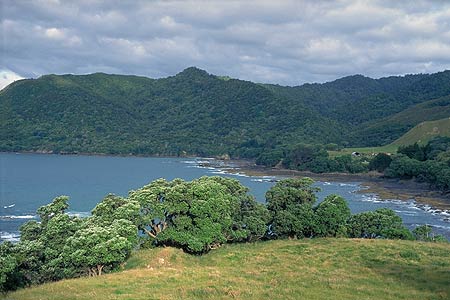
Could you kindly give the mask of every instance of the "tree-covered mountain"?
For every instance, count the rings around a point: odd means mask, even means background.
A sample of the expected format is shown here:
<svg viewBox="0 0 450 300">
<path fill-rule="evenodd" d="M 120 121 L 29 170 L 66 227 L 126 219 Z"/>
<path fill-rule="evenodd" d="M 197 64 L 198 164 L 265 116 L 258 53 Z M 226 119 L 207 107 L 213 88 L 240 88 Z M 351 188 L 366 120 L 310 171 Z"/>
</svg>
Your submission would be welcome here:
<svg viewBox="0 0 450 300">
<path fill-rule="evenodd" d="M 0 91 L 0 151 L 38 151 L 157 155 L 230 155 L 236 157 L 257 157 L 261 152 L 281 146 L 302 143 L 332 143 L 355 146 L 378 145 L 393 141 L 414 126 L 423 121 L 447 117 L 448 110 L 432 108 L 433 106 L 448 107 L 450 91 L 450 71 L 427 75 L 413 75 L 373 79 L 358 75 L 347 77 L 323 84 L 307 84 L 295 87 L 261 84 L 215 76 L 196 68 L 191 67 L 174 76 L 161 79 L 98 73 L 87 75 L 48 75 L 35 79 L 19 80 Z M 409 116 L 406 123 L 399 117 L 402 113 Z M 424 108 L 430 113 L 425 117 L 421 117 Z"/>
</svg>

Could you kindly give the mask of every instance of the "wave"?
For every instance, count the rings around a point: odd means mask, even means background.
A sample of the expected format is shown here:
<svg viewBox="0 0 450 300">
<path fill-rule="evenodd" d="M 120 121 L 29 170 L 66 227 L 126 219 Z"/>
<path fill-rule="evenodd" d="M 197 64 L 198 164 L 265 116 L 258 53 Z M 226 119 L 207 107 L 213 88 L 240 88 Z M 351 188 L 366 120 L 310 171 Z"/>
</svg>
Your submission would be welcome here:
<svg viewBox="0 0 450 300">
<path fill-rule="evenodd" d="M 385 200 L 381 200 L 379 197 L 374 194 L 362 194 L 360 200 L 364 202 L 381 203 L 386 202 Z"/>
<path fill-rule="evenodd" d="M 5 219 L 33 219 L 38 217 L 35 215 L 2 215 L 4 216 L 0 216 L 0 219 L 4 220 Z"/>
<path fill-rule="evenodd" d="M 429 225 L 429 226 L 442 229 L 449 230 L 450 230 L 450 226 L 439 225 L 435 224 L 433 224 Z"/>
<path fill-rule="evenodd" d="M 16 205 L 14 204 L 10 204 L 12 205 L 7 205 L 3 207 L 5 209 L 12 208 Z"/>
<path fill-rule="evenodd" d="M 198 164 L 198 162 L 194 160 L 187 160 L 185 161 L 181 161 L 182 163 L 189 164 Z"/>
<path fill-rule="evenodd" d="M 82 212 L 74 211 L 70 211 L 66 213 L 68 215 L 72 217 L 78 217 L 83 218 L 91 216 L 91 213 L 89 212 Z"/>
<path fill-rule="evenodd" d="M 360 185 L 357 183 L 339 183 L 338 185 L 342 187 L 346 186 L 353 187 L 357 187 Z"/>
<path fill-rule="evenodd" d="M 17 233 L 7 232 L 0 231 L 0 240 L 14 242 L 19 242 L 20 240 L 20 235 L 17 231 Z"/>
<path fill-rule="evenodd" d="M 429 205 L 425 204 L 417 204 L 418 207 L 421 208 L 421 209 L 433 214 L 437 214 L 445 216 L 450 216 L 450 211 L 441 209 L 434 208 Z"/>
<path fill-rule="evenodd" d="M 23 219 L 38 219 L 38 216 L 36 215 L 1 215 L 0 218 L 0 220 Z M 89 212 L 84 212 L 72 211 L 65 213 L 70 216 L 75 216 L 83 218 L 86 217 L 90 216 L 92 214 Z"/>
<path fill-rule="evenodd" d="M 236 173 L 229 173 L 232 175 L 240 177 L 245 177 L 247 178 L 252 177 L 243 173 L 238 173 L 240 172 Z"/>
<path fill-rule="evenodd" d="M 256 182 L 274 182 L 274 179 L 257 178 L 256 178 L 252 179 L 251 180 L 251 181 Z"/>
<path fill-rule="evenodd" d="M 215 169 L 209 172 L 212 174 L 227 174 L 227 172 L 223 170 L 217 169 Z"/>
<path fill-rule="evenodd" d="M 414 216 L 418 215 L 418 212 L 411 211 L 405 210 L 400 210 L 394 209 L 394 211 L 401 214 L 410 216 Z"/>
<path fill-rule="evenodd" d="M 361 201 L 375 203 L 383 203 L 396 205 L 399 209 L 394 209 L 394 211 L 400 214 L 410 216 L 416 216 L 418 211 L 422 211 L 426 213 L 441 217 L 441 221 L 450 222 L 450 211 L 448 210 L 438 209 L 431 206 L 427 204 L 423 204 L 415 202 L 415 200 L 407 200 L 409 201 L 394 199 L 381 199 L 375 194 L 362 194 L 360 200 Z M 403 207 L 407 209 L 407 210 L 400 209 Z"/>
</svg>

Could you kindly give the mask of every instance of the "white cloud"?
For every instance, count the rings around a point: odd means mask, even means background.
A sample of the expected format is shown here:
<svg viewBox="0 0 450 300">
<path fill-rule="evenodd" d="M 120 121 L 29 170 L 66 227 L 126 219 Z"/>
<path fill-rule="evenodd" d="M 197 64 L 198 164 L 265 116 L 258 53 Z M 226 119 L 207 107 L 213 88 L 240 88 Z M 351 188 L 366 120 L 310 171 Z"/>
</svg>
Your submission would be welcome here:
<svg viewBox="0 0 450 300">
<path fill-rule="evenodd" d="M 12 71 L 3 69 L 4 70 L 0 70 L 0 90 L 1 90 L 11 83 L 17 80 L 23 79 L 24 78 L 20 76 Z"/>
<path fill-rule="evenodd" d="M 407 1 L 369 0 L 287 0 L 209 1 L 197 0 L 175 1 L 102 1 L 98 0 L 60 1 L 31 0 L 2 2 L 3 13 L 0 25 L 2 40 L 0 68 L 4 68 L 26 77 L 48 73 L 82 73 L 106 70 L 110 72 L 143 75 L 153 77 L 172 75 L 186 67 L 194 65 L 219 75 L 223 74 L 249 80 L 295 85 L 305 82 L 324 81 L 356 73 L 377 77 L 427 71 L 433 72 L 448 68 L 450 48 L 450 2 L 418 0 L 412 5 Z"/>
<path fill-rule="evenodd" d="M 45 29 L 45 32 L 44 30 L 46 36 L 51 39 L 55 39 L 60 40 L 65 38 L 64 32 L 63 31 L 56 28 L 47 28 L 49 29 Z"/>
</svg>

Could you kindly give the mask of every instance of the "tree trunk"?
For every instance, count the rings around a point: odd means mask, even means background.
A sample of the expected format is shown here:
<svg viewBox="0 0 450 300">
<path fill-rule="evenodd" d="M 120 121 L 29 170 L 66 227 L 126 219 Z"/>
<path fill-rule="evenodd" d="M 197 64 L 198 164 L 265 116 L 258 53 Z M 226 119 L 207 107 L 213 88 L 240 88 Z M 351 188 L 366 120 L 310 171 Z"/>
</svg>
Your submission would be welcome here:
<svg viewBox="0 0 450 300">
<path fill-rule="evenodd" d="M 212 243 L 212 244 L 208 246 L 209 250 L 219 249 L 217 248 L 221 247 L 221 244 L 219 243 Z"/>
<path fill-rule="evenodd" d="M 151 237 L 155 239 L 156 239 L 156 235 L 154 234 L 149 230 L 145 228 L 143 228 L 144 232 Z"/>
<path fill-rule="evenodd" d="M 98 273 L 97 271 L 98 276 L 101 276 L 102 274 L 102 270 L 104 267 L 104 265 L 97 265 L 97 269 Z"/>
</svg>

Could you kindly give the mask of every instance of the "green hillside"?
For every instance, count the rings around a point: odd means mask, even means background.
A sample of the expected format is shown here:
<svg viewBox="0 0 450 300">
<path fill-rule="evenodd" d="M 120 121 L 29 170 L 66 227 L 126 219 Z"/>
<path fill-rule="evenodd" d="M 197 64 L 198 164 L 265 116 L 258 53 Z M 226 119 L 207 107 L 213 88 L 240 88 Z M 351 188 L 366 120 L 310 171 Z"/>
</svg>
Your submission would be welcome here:
<svg viewBox="0 0 450 300">
<path fill-rule="evenodd" d="M 349 154 L 353 152 L 368 153 L 395 153 L 399 146 L 405 146 L 417 143 L 421 145 L 427 144 L 433 137 L 442 136 L 450 137 L 450 118 L 448 117 L 443 119 L 434 121 L 426 121 L 417 125 L 392 143 L 384 146 L 374 147 L 364 147 L 346 148 L 339 151 L 329 151 L 333 156 L 345 154 Z M 401 115 L 410 116 L 417 119 L 415 121 L 425 118 L 433 118 L 429 115 L 427 115 L 427 111 L 423 110 L 423 115 L 412 115 L 409 109 Z M 450 104 L 435 113 L 433 116 L 450 114 Z M 420 105 L 420 107 L 424 107 L 424 105 Z M 424 104 L 429 104 L 429 101 Z"/>
<path fill-rule="evenodd" d="M 427 101 L 410 107 L 400 112 L 380 120 L 372 121 L 365 124 L 352 134 L 355 137 L 364 137 L 364 136 L 382 140 L 384 144 L 390 144 L 414 127 L 420 123 L 426 121 L 432 121 L 450 117 L 450 95 L 436 99 Z"/>
<path fill-rule="evenodd" d="M 236 156 L 254 156 L 251 151 L 275 143 L 283 143 L 291 139 L 311 141 L 338 139 L 342 126 L 313 112 L 301 104 L 296 105 L 296 111 L 278 103 L 278 99 L 267 89 L 254 83 L 237 80 L 224 81 L 199 69 L 189 68 L 175 76 L 158 80 L 139 77 L 99 74 L 80 76 L 66 75 L 60 76 L 50 75 L 34 80 L 23 80 L 14 83 L 0 93 L 0 151 L 13 151 L 94 152 L 100 153 L 129 154 L 178 155 L 184 154 L 209 155 L 232 154 Z"/>
<path fill-rule="evenodd" d="M 25 289 L 6 295 L 6 299 L 20 300 L 25 299 L 165 299 L 359 299 L 448 299 L 450 295 L 450 246 L 447 242 L 442 244 L 388 240 L 306 239 L 304 240 L 285 240 L 246 244 L 227 245 L 207 255 L 193 256 L 173 248 L 160 248 L 138 251 L 125 263 L 123 271 L 98 277 L 82 278 L 62 281 Z"/>
<path fill-rule="evenodd" d="M 255 158 L 265 151 L 299 143 L 333 143 L 354 147 L 387 145 L 421 122 L 450 117 L 450 71 L 427 75 L 423 74 L 373 79 L 358 75 L 347 77 L 323 84 L 307 84 L 296 87 L 284 87 L 275 85 L 257 84 L 251 82 L 215 76 L 196 68 L 189 68 L 175 76 L 159 79 L 98 73 L 87 75 L 48 75 L 35 79 L 20 80 L 0 91 L 0 151 L 37 151 L 59 153 L 95 153 L 149 155 L 229 155 L 233 157 Z"/>
<path fill-rule="evenodd" d="M 417 143 L 421 145 L 426 145 L 433 137 L 442 136 L 450 137 L 450 118 L 448 117 L 443 119 L 434 121 L 427 121 L 420 123 L 411 129 L 409 131 L 393 142 L 387 145 L 376 147 L 361 147 L 345 148 L 339 151 L 329 151 L 330 155 L 334 156 L 346 154 L 351 154 L 352 152 L 356 152 L 369 154 L 376 153 L 395 153 L 399 146 L 405 146 Z M 434 100 L 415 107 L 395 116 L 395 118 L 405 117 L 405 121 L 417 122 L 422 119 L 432 119 L 437 116 L 450 114 L 450 105 L 443 107 L 437 107 L 436 112 L 430 115 L 426 109 L 422 109 L 423 114 L 412 114 L 411 111 L 415 112 L 418 107 L 423 108 Z M 445 98 L 450 100 L 450 97 Z M 409 116 L 412 119 L 408 119 Z"/>
<path fill-rule="evenodd" d="M 416 142 L 422 145 L 424 145 L 433 138 L 437 136 L 445 136 L 450 137 L 450 118 L 449 117 L 439 120 L 433 121 L 429 121 L 423 122 L 417 125 L 401 137 L 392 143 L 392 144 L 400 146 L 410 145 L 416 143 Z"/>
</svg>

